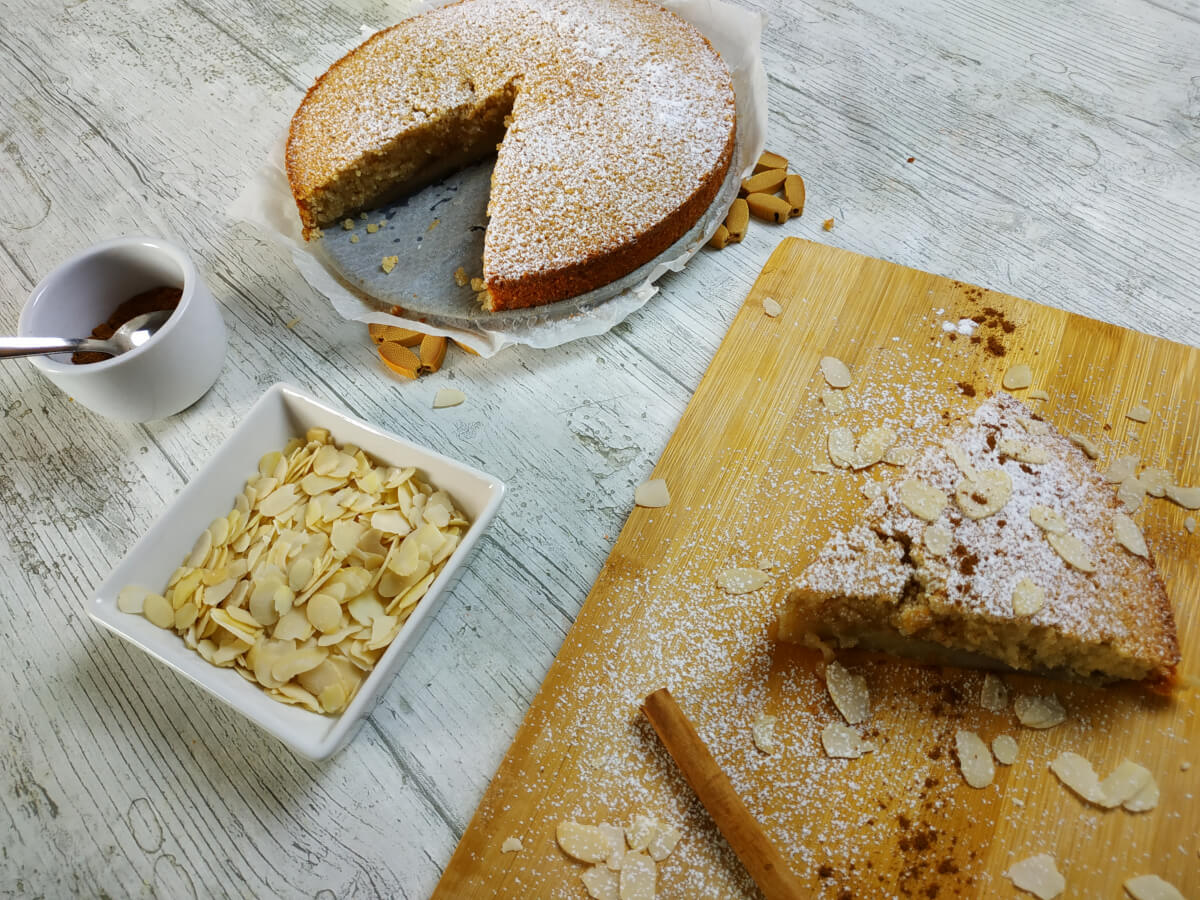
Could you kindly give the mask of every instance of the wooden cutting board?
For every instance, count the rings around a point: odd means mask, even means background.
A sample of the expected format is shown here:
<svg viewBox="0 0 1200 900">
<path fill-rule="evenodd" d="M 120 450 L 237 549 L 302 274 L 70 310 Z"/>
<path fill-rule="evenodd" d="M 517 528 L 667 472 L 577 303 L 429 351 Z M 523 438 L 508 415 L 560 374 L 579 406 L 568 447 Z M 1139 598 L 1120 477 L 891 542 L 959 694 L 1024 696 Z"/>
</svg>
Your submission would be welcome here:
<svg viewBox="0 0 1200 900">
<path fill-rule="evenodd" d="M 740 793 L 816 897 L 1019 896 L 1003 873 L 1014 862 L 1039 853 L 1052 854 L 1073 897 L 1119 897 L 1126 877 L 1155 872 L 1189 896 L 1200 896 L 1200 701 L 1192 688 L 1165 702 L 1132 688 L 1093 689 L 1029 677 L 1004 676 L 1012 694 L 1054 693 L 1069 711 L 1065 724 L 1040 732 L 978 707 L 981 674 L 846 654 L 842 660 L 867 678 L 874 711 L 864 730 L 878 750 L 858 760 L 827 760 L 818 733 L 838 716 L 815 673 L 816 655 L 772 642 L 769 627 L 789 585 L 834 530 L 851 522 L 865 508 L 864 483 L 893 477 L 901 470 L 819 473 L 829 426 L 888 423 L 910 444 L 946 410 L 970 409 L 1015 363 L 1028 363 L 1048 401 L 1015 392 L 1065 433 L 1084 433 L 1100 446 L 1099 466 L 1126 452 L 1171 470 L 1180 484 L 1200 484 L 1200 351 L 883 261 L 789 237 L 770 257 L 708 369 L 653 475 L 668 482 L 672 502 L 662 510 L 635 508 L 437 888 L 436 897 L 587 897 L 579 877 L 585 867 L 560 853 L 553 836 L 558 821 L 626 823 L 643 813 L 678 824 L 684 839 L 658 869 L 659 897 L 754 896 L 753 886 L 637 712 L 642 696 L 668 685 Z M 1185 531 L 1187 512 L 1163 499 L 1149 499 L 1136 515 L 1157 558 L 1178 619 L 1185 679 L 1200 676 L 1199 536 Z M 1151 769 L 1162 791 L 1158 808 L 1139 814 L 1090 807 L 1064 788 L 1046 767 L 1064 749 L 1087 756 L 1103 778 L 1125 757 Z M 1020 758 L 982 791 L 965 785 L 952 754 L 955 730 L 1016 737 Z M 836 415 L 823 406 L 819 360 L 829 354 L 851 366 L 850 410 Z M 727 566 L 771 565 L 772 580 L 757 592 L 731 597 L 715 586 L 714 575 Z M 777 716 L 775 753 L 763 754 L 752 743 L 751 724 L 763 713 Z M 1131 421 L 1124 413 L 1142 402 L 1153 412 L 1147 425 Z M 763 314 L 765 297 L 783 306 L 778 318 Z M 507 838 L 519 838 L 522 850 L 502 853 Z"/>
</svg>

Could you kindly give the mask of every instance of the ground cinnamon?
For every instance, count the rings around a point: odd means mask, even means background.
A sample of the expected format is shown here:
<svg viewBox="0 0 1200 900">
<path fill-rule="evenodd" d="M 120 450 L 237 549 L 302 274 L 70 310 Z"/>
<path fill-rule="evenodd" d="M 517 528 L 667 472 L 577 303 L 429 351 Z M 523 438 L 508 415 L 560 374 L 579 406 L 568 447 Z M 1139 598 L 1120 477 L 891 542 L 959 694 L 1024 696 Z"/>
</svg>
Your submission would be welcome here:
<svg viewBox="0 0 1200 900">
<path fill-rule="evenodd" d="M 182 290 L 176 287 L 166 286 L 159 286 L 140 293 L 123 302 L 117 307 L 106 321 L 98 325 L 92 330 L 91 337 L 102 340 L 110 339 L 117 329 L 136 316 L 162 310 L 172 310 L 176 308 L 182 296 Z M 79 351 L 72 354 L 71 361 L 75 364 L 87 364 L 104 361 L 111 358 L 111 354 L 97 351 Z"/>
</svg>

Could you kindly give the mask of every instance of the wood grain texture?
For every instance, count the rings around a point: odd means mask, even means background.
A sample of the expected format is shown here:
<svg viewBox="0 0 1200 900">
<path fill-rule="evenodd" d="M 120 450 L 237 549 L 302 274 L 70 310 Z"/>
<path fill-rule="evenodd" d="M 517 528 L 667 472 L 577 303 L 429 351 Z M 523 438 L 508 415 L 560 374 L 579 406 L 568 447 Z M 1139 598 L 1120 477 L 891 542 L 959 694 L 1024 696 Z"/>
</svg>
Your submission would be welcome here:
<svg viewBox="0 0 1200 900">
<path fill-rule="evenodd" d="M 629 512 L 633 488 L 647 476 L 767 256 L 785 233 L 916 266 L 1191 344 L 1200 344 L 1195 285 L 1200 282 L 1200 26 L 1194 4 L 1183 0 L 1068 2 L 743 0 L 769 17 L 763 45 L 770 85 L 768 146 L 789 157 L 808 182 L 808 213 L 778 229 L 753 222 L 743 245 L 700 255 L 650 303 L 611 334 L 547 352 L 513 350 L 487 362 L 453 353 L 438 376 L 405 385 L 383 372 L 360 327 L 342 322 L 278 251 L 223 215 L 265 157 L 312 79 L 370 29 L 396 22 L 414 3 L 362 0 L 333 4 L 163 0 L 105 3 L 0 0 L 0 329 L 14 333 L 22 299 L 56 263 L 95 240 L 155 232 L 189 247 L 223 308 L 231 339 L 225 370 L 211 393 L 185 414 L 142 427 L 106 422 L 78 408 L 20 362 L 0 367 L 0 621 L 8 638 L 0 663 L 0 820 L 11 840 L 0 858 L 0 896 L 131 895 L 426 897 L 434 887 Z M 372 422 L 426 442 L 501 476 L 512 489 L 495 527 L 395 683 L 350 749 L 324 766 L 306 763 L 81 617 L 82 601 L 269 385 L 288 379 Z M 469 402 L 451 411 L 430 409 L 441 386 L 462 388 Z"/>
<path fill-rule="evenodd" d="M 881 463 L 861 473 L 821 471 L 829 427 L 887 424 L 911 447 L 942 414 L 973 408 L 1016 363 L 1028 363 L 1051 400 L 1028 402 L 1064 433 L 1087 433 L 1103 447 L 1100 466 L 1129 451 L 1171 470 L 1178 484 L 1200 484 L 1200 351 L 933 275 L 791 238 L 772 254 L 706 373 L 653 474 L 669 484 L 671 505 L 633 512 L 439 885 L 437 896 L 585 896 L 575 880 L 581 869 L 553 846 L 559 820 L 629 823 L 639 813 L 686 823 L 684 841 L 658 872 L 663 897 L 754 894 L 728 849 L 656 741 L 636 720 L 640 697 L 665 685 L 675 695 L 752 813 L 814 896 L 938 895 L 1005 896 L 1012 890 L 1003 874 L 1013 862 L 1043 851 L 1055 855 L 1073 896 L 1103 896 L 1128 877 L 1153 871 L 1189 894 L 1200 888 L 1200 814 L 1189 768 L 1200 740 L 1200 699 L 1191 687 L 1167 702 L 1131 686 L 1100 689 L 1006 674 L 1012 694 L 1054 694 L 1070 711 L 1065 724 L 1039 732 L 979 706 L 979 672 L 916 666 L 864 654 L 843 654 L 871 687 L 873 714 L 863 729 L 878 749 L 861 760 L 828 760 L 817 737 L 826 723 L 840 721 L 815 670 L 820 655 L 773 642 L 770 628 L 788 590 L 834 529 L 852 522 L 865 510 L 864 484 L 904 477 Z M 1200 539 L 1185 530 L 1186 509 L 1151 499 L 1138 516 L 1170 592 L 1185 655 L 1180 670 L 1186 684 L 1200 675 Z M 1085 755 L 1104 777 L 1125 757 L 1148 766 L 1162 789 L 1162 803 L 1150 813 L 1103 812 L 1076 799 L 1047 769 L 1049 761 L 1066 749 Z M 957 729 L 1017 738 L 1021 756 L 984 790 L 967 787 L 953 757 Z M 771 559 L 773 580 L 760 591 L 731 598 L 714 585 L 721 568 Z M 821 405 L 823 355 L 841 358 L 854 372 L 845 413 L 832 414 Z M 778 752 L 763 756 L 752 746 L 751 723 L 766 712 L 777 717 Z M 1144 400 L 1155 412 L 1144 427 L 1124 414 Z M 972 336 L 943 328 L 965 318 L 983 321 Z M 528 851 L 501 856 L 500 842 L 514 834 Z M 784 306 L 778 319 L 763 314 L 765 296 Z"/>
</svg>

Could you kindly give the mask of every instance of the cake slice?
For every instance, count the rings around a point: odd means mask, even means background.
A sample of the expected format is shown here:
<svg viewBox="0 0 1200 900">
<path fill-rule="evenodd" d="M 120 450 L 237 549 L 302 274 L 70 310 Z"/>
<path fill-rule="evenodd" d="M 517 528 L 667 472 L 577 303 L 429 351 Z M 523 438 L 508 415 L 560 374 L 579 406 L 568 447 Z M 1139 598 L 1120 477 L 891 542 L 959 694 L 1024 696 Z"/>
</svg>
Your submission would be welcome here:
<svg viewBox="0 0 1200 900">
<path fill-rule="evenodd" d="M 1094 682 L 1133 680 L 1166 692 L 1173 683 L 1180 652 L 1171 607 L 1151 552 L 1139 556 L 1117 538 L 1114 522 L 1125 513 L 1111 488 L 1083 453 L 1013 397 L 1002 393 L 982 403 L 969 418 L 949 424 L 869 507 L 861 524 L 831 539 L 792 590 L 778 624 L 781 640 L 803 642 L 814 636 L 841 645 L 875 649 L 944 664 L 1007 668 Z"/>
</svg>

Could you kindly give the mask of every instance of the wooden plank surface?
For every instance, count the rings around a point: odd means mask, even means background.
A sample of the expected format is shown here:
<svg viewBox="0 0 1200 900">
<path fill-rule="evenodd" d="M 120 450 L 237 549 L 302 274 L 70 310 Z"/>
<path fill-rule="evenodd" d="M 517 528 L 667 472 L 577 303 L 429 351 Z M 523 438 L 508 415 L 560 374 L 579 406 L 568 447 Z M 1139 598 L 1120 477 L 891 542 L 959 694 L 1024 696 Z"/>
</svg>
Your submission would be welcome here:
<svg viewBox="0 0 1200 900">
<path fill-rule="evenodd" d="M 1091 688 L 1024 676 L 1004 675 L 1012 693 L 1053 693 L 1069 711 L 1064 725 L 1038 732 L 979 707 L 980 672 L 918 666 L 849 653 L 847 662 L 868 679 L 874 712 L 866 728 L 878 751 L 859 760 L 827 760 L 819 744 L 819 730 L 839 718 L 816 675 L 814 653 L 773 643 L 769 627 L 788 587 L 830 534 L 862 512 L 864 483 L 895 476 L 881 465 L 864 472 L 816 473 L 830 424 L 890 424 L 912 445 L 944 412 L 973 407 L 1014 363 L 1027 362 L 1050 401 L 1026 401 L 1065 433 L 1082 432 L 1101 446 L 1100 466 L 1128 451 L 1172 471 L 1178 484 L 1200 484 L 1200 351 L 919 271 L 791 238 L 773 253 L 729 330 L 654 472 L 670 485 L 668 508 L 634 510 L 440 883 L 437 896 L 583 897 L 582 865 L 566 858 L 553 843 L 558 821 L 629 823 L 639 813 L 673 821 L 684 829 L 679 849 L 659 867 L 660 897 L 751 895 L 754 889 L 636 711 L 642 696 L 667 685 L 754 813 L 817 896 L 1015 896 L 1003 872 L 1015 861 L 1044 851 L 1056 857 L 1071 896 L 1117 896 L 1124 878 L 1155 872 L 1191 896 L 1200 890 L 1200 806 L 1195 797 L 1200 704 L 1193 689 L 1166 701 L 1131 687 Z M 1169 588 L 1184 649 L 1183 677 L 1200 676 L 1199 536 L 1185 531 L 1185 509 L 1150 498 L 1137 514 Z M 1104 777 L 1125 757 L 1149 767 L 1163 792 L 1157 809 L 1140 814 L 1091 808 L 1065 789 L 1046 767 L 1064 749 L 1084 754 Z M 957 728 L 1018 739 L 1020 758 L 982 791 L 965 785 L 952 753 Z M 835 416 L 822 407 L 818 360 L 833 354 L 853 368 L 847 413 Z M 774 562 L 769 586 L 751 594 L 728 597 L 713 582 L 721 567 Z M 769 756 L 754 749 L 749 728 L 759 713 L 776 714 L 779 749 Z M 1142 401 L 1154 412 L 1145 426 L 1124 415 Z M 765 296 L 784 306 L 778 319 L 763 314 Z M 525 849 L 504 855 L 501 844 L 518 837 Z M 960 320 L 980 318 L 973 334 L 959 333 Z"/>
</svg>

